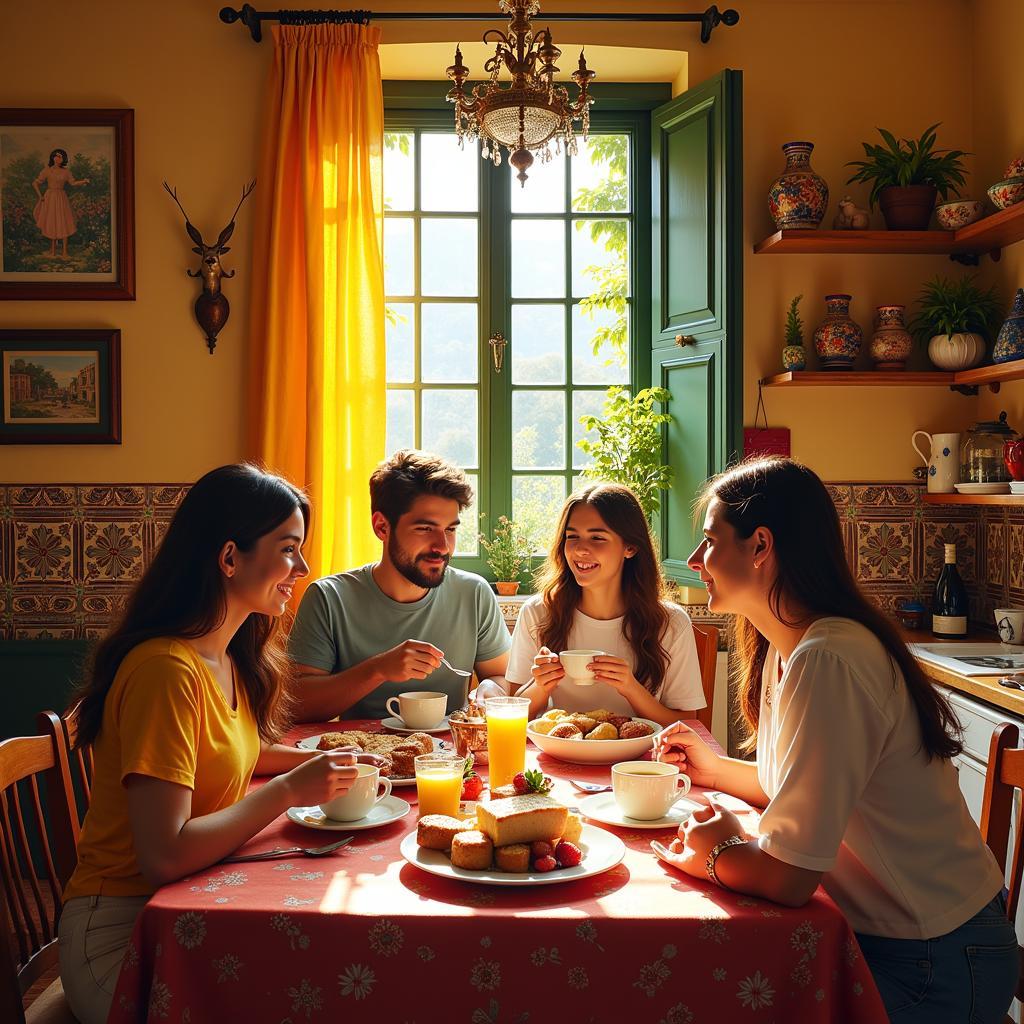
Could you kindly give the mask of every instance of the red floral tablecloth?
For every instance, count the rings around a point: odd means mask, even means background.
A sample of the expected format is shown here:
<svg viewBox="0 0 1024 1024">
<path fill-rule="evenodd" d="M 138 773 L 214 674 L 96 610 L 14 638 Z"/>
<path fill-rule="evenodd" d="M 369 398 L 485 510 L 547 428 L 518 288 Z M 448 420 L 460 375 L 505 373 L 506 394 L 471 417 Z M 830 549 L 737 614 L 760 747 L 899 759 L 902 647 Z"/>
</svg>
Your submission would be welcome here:
<svg viewBox="0 0 1024 1024">
<path fill-rule="evenodd" d="M 589 879 L 532 889 L 475 885 L 426 874 L 400 858 L 399 842 L 415 826 L 415 787 L 395 790 L 414 805 L 408 817 L 373 831 L 357 832 L 354 841 L 326 859 L 298 858 L 216 866 L 160 889 L 144 908 L 125 959 L 109 1020 L 116 1023 L 160 1020 L 200 1024 L 239 1021 L 297 1024 L 304 1022 L 531 1024 L 624 1021 L 648 1024 L 700 1024 L 704 1022 L 883 1022 L 887 1019 L 873 981 L 846 921 L 821 889 L 806 906 L 794 910 L 733 893 L 688 877 L 660 863 L 649 850 L 649 840 L 669 833 L 614 828 L 628 849 L 620 866 Z M 319 846 L 332 835 L 306 829 L 281 817 L 246 846 L 248 852 L 294 845 Z M 608 780 L 608 766 L 568 766 L 531 748 L 528 757 L 557 779 L 555 795 L 572 804 L 580 798 L 564 779 Z M 324 730 L 307 724 L 294 730 L 293 739 Z"/>
</svg>

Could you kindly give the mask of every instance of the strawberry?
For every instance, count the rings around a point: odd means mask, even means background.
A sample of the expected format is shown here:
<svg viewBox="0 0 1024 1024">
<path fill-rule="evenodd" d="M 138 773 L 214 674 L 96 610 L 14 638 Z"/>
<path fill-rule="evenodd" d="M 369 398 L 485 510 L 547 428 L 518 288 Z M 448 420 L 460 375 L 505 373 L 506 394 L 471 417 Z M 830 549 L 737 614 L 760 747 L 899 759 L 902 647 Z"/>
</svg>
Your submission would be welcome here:
<svg viewBox="0 0 1024 1024">
<path fill-rule="evenodd" d="M 531 855 L 535 860 L 546 856 L 551 856 L 554 851 L 551 843 L 544 841 L 535 841 L 531 843 Z"/>
<path fill-rule="evenodd" d="M 564 868 L 573 867 L 579 865 L 582 859 L 582 851 L 574 844 L 565 840 L 560 840 L 555 849 L 555 857 L 559 865 Z"/>
<path fill-rule="evenodd" d="M 462 788 L 461 799 L 471 801 L 477 799 L 481 793 L 483 788 L 483 780 L 473 769 L 474 757 L 472 752 L 467 753 L 463 776 L 463 784 Z"/>
<path fill-rule="evenodd" d="M 524 794 L 528 792 L 530 787 L 524 772 L 519 772 L 513 777 L 512 784 L 515 788 L 518 794 Z"/>
<path fill-rule="evenodd" d="M 544 873 L 556 869 L 559 865 L 553 856 L 547 855 L 536 860 L 534 864 L 534 870 Z"/>
<path fill-rule="evenodd" d="M 534 793 L 544 795 L 550 791 L 553 785 L 552 779 L 538 770 L 527 769 L 526 771 L 517 774 L 512 781 L 518 794 Z"/>
</svg>

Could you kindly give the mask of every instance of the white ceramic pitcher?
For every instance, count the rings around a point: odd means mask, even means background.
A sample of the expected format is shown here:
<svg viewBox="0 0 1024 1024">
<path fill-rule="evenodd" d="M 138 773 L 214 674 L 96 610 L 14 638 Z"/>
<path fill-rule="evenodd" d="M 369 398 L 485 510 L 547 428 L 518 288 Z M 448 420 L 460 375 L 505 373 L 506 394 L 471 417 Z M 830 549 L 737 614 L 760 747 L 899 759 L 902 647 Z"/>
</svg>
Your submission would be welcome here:
<svg viewBox="0 0 1024 1024">
<path fill-rule="evenodd" d="M 921 429 L 912 434 L 911 442 L 914 449 L 921 457 L 927 467 L 927 492 L 932 493 L 952 493 L 955 489 L 955 484 L 960 482 L 960 433 L 943 433 L 929 434 Z M 919 448 L 916 440 L 919 435 L 928 439 L 930 449 L 927 455 Z"/>
</svg>

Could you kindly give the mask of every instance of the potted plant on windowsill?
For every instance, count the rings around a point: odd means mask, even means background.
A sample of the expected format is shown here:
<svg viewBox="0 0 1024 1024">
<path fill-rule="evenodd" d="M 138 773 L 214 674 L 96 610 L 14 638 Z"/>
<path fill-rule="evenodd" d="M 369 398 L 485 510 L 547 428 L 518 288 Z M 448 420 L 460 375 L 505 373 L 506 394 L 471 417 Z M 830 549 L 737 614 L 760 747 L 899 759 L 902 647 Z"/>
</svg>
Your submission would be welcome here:
<svg viewBox="0 0 1024 1024">
<path fill-rule="evenodd" d="M 490 539 L 484 534 L 479 535 L 480 543 L 487 553 L 485 561 L 495 576 L 495 587 L 499 596 L 512 596 L 516 594 L 520 585 L 520 579 L 529 560 L 532 550 L 532 543 L 526 532 L 517 524 L 502 514 L 498 519 Z"/>
<path fill-rule="evenodd" d="M 847 182 L 873 183 L 869 199 L 872 209 L 878 201 L 889 230 L 927 230 L 937 193 L 945 200 L 950 192 L 959 196 L 957 187 L 965 184 L 963 159 L 965 151 L 935 149 L 937 123 L 925 130 L 919 139 L 898 139 L 885 129 L 878 129 L 885 145 L 862 143 L 867 159 L 847 163 L 858 169 Z"/>
<path fill-rule="evenodd" d="M 919 311 L 908 326 L 917 341 L 928 345 L 928 357 L 941 370 L 957 371 L 971 368 L 980 364 L 986 355 L 986 337 L 992 337 L 999 324 L 1001 306 L 996 288 L 985 290 L 978 287 L 973 276 L 952 280 L 937 276 L 925 285 L 919 297 Z"/>
</svg>

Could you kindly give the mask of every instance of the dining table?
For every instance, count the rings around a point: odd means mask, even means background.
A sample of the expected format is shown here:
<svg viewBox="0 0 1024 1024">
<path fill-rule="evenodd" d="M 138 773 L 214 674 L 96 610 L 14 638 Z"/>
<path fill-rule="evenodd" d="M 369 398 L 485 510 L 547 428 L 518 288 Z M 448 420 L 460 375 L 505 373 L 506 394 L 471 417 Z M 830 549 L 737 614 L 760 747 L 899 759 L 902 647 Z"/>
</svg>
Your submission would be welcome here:
<svg viewBox="0 0 1024 1024">
<path fill-rule="evenodd" d="M 113 1024 L 156 1021 L 194 1024 L 326 1022 L 520 1024 L 767 1022 L 878 1024 L 888 1018 L 850 925 L 821 887 L 804 906 L 792 908 L 736 893 L 665 864 L 651 852 L 651 839 L 668 843 L 675 832 L 587 823 L 617 834 L 626 848 L 622 861 L 602 874 L 555 884 L 492 886 L 429 874 L 403 858 L 399 844 L 416 826 L 416 789 L 412 786 L 393 789 L 412 805 L 409 814 L 377 829 L 352 832 L 353 840 L 325 857 L 292 856 L 258 862 L 217 864 L 160 888 L 143 907 L 124 960 L 108 1020 Z M 552 796 L 573 807 L 583 799 L 570 780 L 608 783 L 611 765 L 566 764 L 530 745 L 525 760 L 553 778 Z M 319 847 L 348 833 L 315 831 L 282 815 L 237 852 L 245 854 L 285 847 Z M 342 728 L 380 729 L 380 722 L 359 722 L 297 725 L 287 742 Z M 745 828 L 756 834 L 757 811 L 742 810 Z M 719 751 L 711 734 L 696 721 L 688 723 Z"/>
</svg>

